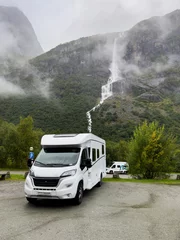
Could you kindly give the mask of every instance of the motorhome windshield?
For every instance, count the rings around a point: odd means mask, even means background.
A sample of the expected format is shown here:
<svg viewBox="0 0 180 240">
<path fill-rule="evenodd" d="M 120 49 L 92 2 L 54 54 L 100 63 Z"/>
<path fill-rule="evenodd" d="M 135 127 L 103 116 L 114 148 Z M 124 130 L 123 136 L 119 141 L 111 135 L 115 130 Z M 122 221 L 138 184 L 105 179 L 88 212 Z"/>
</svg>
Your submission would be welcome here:
<svg viewBox="0 0 180 240">
<path fill-rule="evenodd" d="M 57 148 L 43 148 L 38 155 L 35 161 L 34 165 L 39 166 L 47 167 L 62 166 L 69 166 L 74 165 L 77 163 L 80 152 L 80 148 L 59 148 L 55 147 Z"/>
</svg>

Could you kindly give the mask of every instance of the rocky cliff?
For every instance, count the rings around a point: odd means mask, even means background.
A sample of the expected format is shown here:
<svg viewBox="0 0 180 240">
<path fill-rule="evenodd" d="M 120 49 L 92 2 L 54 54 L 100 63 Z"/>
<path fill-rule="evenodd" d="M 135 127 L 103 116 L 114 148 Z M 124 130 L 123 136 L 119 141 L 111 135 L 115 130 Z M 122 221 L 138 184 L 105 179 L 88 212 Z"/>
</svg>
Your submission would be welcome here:
<svg viewBox="0 0 180 240">
<path fill-rule="evenodd" d="M 18 8 L 14 7 L 10 7 L 0 6 L 0 36 L 1 40 L 0 51 L 0 74 L 3 75 L 7 72 L 9 68 L 20 63 L 22 63 L 26 60 L 33 58 L 43 53 L 43 51 L 38 41 L 35 33 L 33 29 L 31 24 L 27 18 Z"/>
</svg>

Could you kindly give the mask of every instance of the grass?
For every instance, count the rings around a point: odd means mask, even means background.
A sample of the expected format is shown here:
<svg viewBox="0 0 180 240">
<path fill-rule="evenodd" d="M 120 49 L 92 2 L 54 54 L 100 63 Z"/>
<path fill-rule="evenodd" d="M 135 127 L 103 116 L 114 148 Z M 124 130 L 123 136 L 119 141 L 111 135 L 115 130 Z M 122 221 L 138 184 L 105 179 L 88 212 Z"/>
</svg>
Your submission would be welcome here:
<svg viewBox="0 0 180 240">
<path fill-rule="evenodd" d="M 13 168 L 0 168 L 0 171 L 13 171 L 11 172 L 16 171 L 20 171 L 24 172 L 28 171 L 28 168 L 24 169 L 21 169 L 17 168 L 19 169 Z"/>
<path fill-rule="evenodd" d="M 180 185 L 180 180 L 166 179 L 162 180 L 146 179 L 126 179 L 118 178 L 103 178 L 103 182 L 125 182 L 136 183 L 153 184 L 158 184 L 175 185 Z M 24 175 L 25 174 L 13 174 L 13 171 L 9 169 L 6 169 L 10 171 L 10 176 L 12 176 L 8 179 L 7 177 L 6 181 L 20 181 L 25 180 Z M 22 170 L 16 169 L 18 170 L 12 169 L 15 171 L 22 171 L 27 172 L 27 169 Z M 1 171 L 5 171 L 5 169 L 0 169 Z"/>
<path fill-rule="evenodd" d="M 122 179 L 118 178 L 120 179 L 112 178 L 105 178 L 104 177 L 103 182 L 117 182 L 122 183 L 120 182 L 124 183 L 128 182 L 133 183 L 152 184 L 157 184 L 174 185 L 180 185 L 180 180 L 165 179 L 163 180 L 146 179 L 136 180 L 138 179 Z M 12 181 L 20 181 L 25 180 L 24 175 L 20 174 L 12 174 L 11 172 L 11 178 L 5 180 Z"/>
<path fill-rule="evenodd" d="M 14 181 L 25 180 L 24 175 L 20 174 L 10 174 L 10 178 L 5 179 L 9 181 Z"/>
<path fill-rule="evenodd" d="M 24 175 L 22 174 L 12 174 L 11 172 L 10 177 L 11 178 L 7 178 L 6 181 L 20 181 L 25 180 Z"/>
<path fill-rule="evenodd" d="M 104 177 L 103 182 L 125 182 L 138 183 L 153 184 L 159 184 L 174 185 L 180 185 L 180 180 L 166 179 L 162 180 L 146 179 L 139 179 L 141 180 L 133 179 L 122 179 L 118 178 L 120 179 L 116 178 L 118 179 L 114 178 L 105 178 Z"/>
</svg>

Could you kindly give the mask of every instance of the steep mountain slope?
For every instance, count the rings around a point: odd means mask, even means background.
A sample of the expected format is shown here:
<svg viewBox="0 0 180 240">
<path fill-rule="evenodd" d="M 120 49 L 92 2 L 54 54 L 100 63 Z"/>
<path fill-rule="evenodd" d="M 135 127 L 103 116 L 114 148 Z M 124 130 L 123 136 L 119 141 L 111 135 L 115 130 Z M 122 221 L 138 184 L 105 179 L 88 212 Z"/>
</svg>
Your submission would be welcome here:
<svg viewBox="0 0 180 240">
<path fill-rule="evenodd" d="M 17 65 L 18 63 L 22 63 L 22 61 L 35 57 L 43 53 L 43 51 L 38 41 L 34 31 L 31 24 L 27 18 L 19 9 L 14 7 L 10 7 L 0 6 L 0 36 L 1 40 L 0 51 L 0 74 L 3 75 L 8 69 L 8 67 L 12 68 L 12 65 Z"/>
<path fill-rule="evenodd" d="M 180 139 L 180 124 L 178 120 L 180 116 L 180 34 L 180 11 L 178 10 L 161 17 L 156 17 L 143 21 L 139 23 L 123 35 L 118 33 L 100 35 L 84 38 L 64 44 L 60 45 L 48 52 L 33 59 L 21 69 L 15 69 L 5 76 L 7 80 L 13 84 L 17 84 L 23 92 L 20 98 L 15 97 L 5 98 L 0 100 L 0 112 L 2 117 L 7 120 L 14 122 L 18 122 L 19 115 L 23 116 L 32 115 L 35 121 L 35 125 L 46 131 L 73 132 L 83 132 L 87 131 L 87 125 L 86 112 L 99 103 L 101 96 L 101 89 L 102 85 L 106 84 L 111 73 L 110 71 L 116 71 L 116 79 L 112 84 L 113 96 L 105 100 L 103 104 L 91 114 L 93 121 L 92 128 L 92 132 L 108 139 L 117 140 L 130 137 L 135 126 L 146 119 L 150 121 L 156 120 L 163 124 Z M 116 57 L 112 56 L 116 53 Z M 112 59 L 113 63 L 111 67 Z"/>
<path fill-rule="evenodd" d="M 162 17 L 154 17 L 150 19 L 142 21 L 135 26 L 129 31 L 127 37 L 128 41 L 124 58 L 128 63 L 132 63 L 142 67 L 152 66 L 151 65 L 157 62 L 163 63 L 167 63 L 174 54 L 174 59 L 179 61 L 180 47 L 180 10 L 177 10 Z"/>
</svg>

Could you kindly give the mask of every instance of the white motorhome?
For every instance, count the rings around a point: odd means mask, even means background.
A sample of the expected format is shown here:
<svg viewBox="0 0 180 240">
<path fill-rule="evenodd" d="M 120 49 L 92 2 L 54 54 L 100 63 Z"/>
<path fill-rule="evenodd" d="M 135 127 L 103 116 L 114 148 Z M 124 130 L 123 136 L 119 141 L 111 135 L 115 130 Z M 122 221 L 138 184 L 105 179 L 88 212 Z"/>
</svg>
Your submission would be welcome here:
<svg viewBox="0 0 180 240">
<path fill-rule="evenodd" d="M 106 174 L 106 144 L 104 140 L 97 136 L 90 133 L 81 133 L 79 134 L 74 134 L 44 135 L 41 140 L 41 144 L 42 148 L 28 174 L 25 183 L 24 188 L 26 199 L 31 203 L 35 203 L 39 199 L 74 199 L 76 204 L 82 203 L 83 191 L 87 189 L 91 189 L 96 185 L 101 187 L 102 179 Z"/>
<path fill-rule="evenodd" d="M 121 173 L 127 174 L 129 170 L 129 164 L 126 162 L 114 162 L 110 168 L 106 168 L 106 173 L 109 174 L 113 174 L 115 171 Z"/>
</svg>

